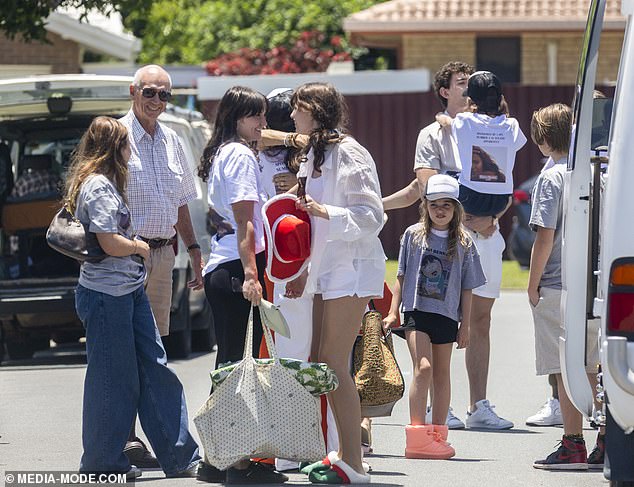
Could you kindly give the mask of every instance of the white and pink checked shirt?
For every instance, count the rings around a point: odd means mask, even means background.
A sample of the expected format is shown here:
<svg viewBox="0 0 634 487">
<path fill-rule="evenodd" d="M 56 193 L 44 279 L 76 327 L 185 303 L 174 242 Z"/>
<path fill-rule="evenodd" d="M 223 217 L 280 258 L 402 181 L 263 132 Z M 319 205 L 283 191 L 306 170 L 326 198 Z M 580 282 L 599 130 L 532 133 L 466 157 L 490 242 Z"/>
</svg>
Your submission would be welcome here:
<svg viewBox="0 0 634 487">
<path fill-rule="evenodd" d="M 195 199 L 196 191 L 192 170 L 187 160 L 178 135 L 171 129 L 158 122 L 153 138 L 143 128 L 131 109 L 120 121 L 128 130 L 131 149 L 131 156 L 128 164 L 129 174 L 127 196 L 135 232 L 145 238 L 171 238 L 175 233 L 174 225 L 178 222 L 178 208 Z"/>
</svg>

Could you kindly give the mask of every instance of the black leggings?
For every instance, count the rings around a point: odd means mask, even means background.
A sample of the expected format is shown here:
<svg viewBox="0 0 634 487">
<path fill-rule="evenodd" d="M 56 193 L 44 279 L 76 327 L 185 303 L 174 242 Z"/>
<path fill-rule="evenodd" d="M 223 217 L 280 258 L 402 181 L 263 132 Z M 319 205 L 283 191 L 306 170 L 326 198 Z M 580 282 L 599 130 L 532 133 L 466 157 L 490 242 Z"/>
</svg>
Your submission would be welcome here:
<svg viewBox="0 0 634 487">
<path fill-rule="evenodd" d="M 250 303 L 243 296 L 242 292 L 232 292 L 231 277 L 237 278 L 241 284 L 244 280 L 244 271 L 240 259 L 219 264 L 213 271 L 205 275 L 205 293 L 213 314 L 217 345 L 216 368 L 222 363 L 239 361 L 243 358 L 247 324 L 250 310 Z M 254 314 L 253 354 L 257 358 L 263 333 L 259 313 L 256 307 Z M 263 298 L 266 298 L 266 290 L 264 281 L 265 253 L 262 252 L 256 255 L 256 262 L 258 270 L 258 278 L 263 288 Z"/>
</svg>

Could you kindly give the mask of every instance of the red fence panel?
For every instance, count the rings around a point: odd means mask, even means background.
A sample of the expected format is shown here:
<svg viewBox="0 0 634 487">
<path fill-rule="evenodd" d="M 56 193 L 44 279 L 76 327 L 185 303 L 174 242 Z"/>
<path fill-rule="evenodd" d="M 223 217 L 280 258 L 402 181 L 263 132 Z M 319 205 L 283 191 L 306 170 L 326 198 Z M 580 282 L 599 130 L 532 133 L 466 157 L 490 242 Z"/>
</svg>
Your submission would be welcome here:
<svg viewBox="0 0 634 487">
<path fill-rule="evenodd" d="M 369 95 L 346 95 L 349 111 L 349 132 L 370 151 L 376 162 L 383 194 L 388 195 L 404 187 L 414 178 L 413 164 L 416 141 L 419 131 L 433 120 L 436 113 L 441 110 L 441 105 L 432 92 L 420 93 L 379 94 Z M 512 116 L 516 118 L 528 140 L 527 144 L 518 152 L 513 174 L 516 187 L 541 169 L 542 156 L 538 148 L 530 139 L 530 121 L 534 110 L 558 102 L 571 104 L 574 92 L 573 86 L 521 86 L 507 85 L 504 91 Z M 409 208 L 389 212 L 389 218 L 380 236 L 387 256 L 395 259 L 398 255 L 399 239 L 405 228 L 418 220 L 418 204 Z M 201 109 L 208 119 L 212 120 L 217 101 L 205 101 Z M 506 236 L 510 230 L 513 213 L 510 209 L 501 221 L 502 233 Z M 607 88 L 603 91 L 610 96 L 613 89 Z"/>
</svg>

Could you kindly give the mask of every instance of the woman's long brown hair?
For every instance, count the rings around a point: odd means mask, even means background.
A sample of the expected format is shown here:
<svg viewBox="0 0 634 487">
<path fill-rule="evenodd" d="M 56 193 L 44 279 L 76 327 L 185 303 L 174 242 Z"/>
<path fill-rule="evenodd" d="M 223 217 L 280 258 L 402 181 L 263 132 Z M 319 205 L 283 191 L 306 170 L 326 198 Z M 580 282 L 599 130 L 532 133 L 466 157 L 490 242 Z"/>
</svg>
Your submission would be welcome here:
<svg viewBox="0 0 634 487">
<path fill-rule="evenodd" d="M 308 111 L 319 126 L 309 136 L 309 144 L 303 151 L 304 156 L 312 147 L 314 156 L 314 168 L 319 171 L 324 161 L 327 145 L 340 142 L 344 138 L 343 131 L 347 122 L 347 107 L 343 97 L 332 84 L 326 83 L 315 82 L 302 85 L 294 92 L 291 102 L 293 107 Z"/>
<path fill-rule="evenodd" d="M 82 185 L 87 178 L 94 174 L 103 174 L 112 181 L 122 198 L 127 203 L 126 193 L 128 176 L 128 161 L 124 160 L 122 152 L 128 142 L 128 132 L 125 126 L 113 118 L 101 116 L 94 119 L 82 137 L 71 157 L 71 162 L 66 180 L 66 188 L 64 203 L 71 213 L 75 212 L 77 199 Z"/>
</svg>

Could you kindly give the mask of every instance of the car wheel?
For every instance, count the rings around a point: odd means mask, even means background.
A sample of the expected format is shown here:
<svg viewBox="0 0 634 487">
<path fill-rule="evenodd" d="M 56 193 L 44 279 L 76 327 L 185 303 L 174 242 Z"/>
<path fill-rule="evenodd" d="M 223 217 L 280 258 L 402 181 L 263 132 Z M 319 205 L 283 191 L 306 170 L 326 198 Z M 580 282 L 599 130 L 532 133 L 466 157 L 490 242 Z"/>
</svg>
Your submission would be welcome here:
<svg viewBox="0 0 634 487">
<path fill-rule="evenodd" d="M 179 323 L 179 326 L 173 326 L 180 331 L 170 332 L 169 336 L 163 337 L 163 343 L 169 359 L 185 359 L 190 355 L 192 347 L 192 343 L 191 322 L 189 300 L 189 289 L 185 289 L 180 299 L 178 308 L 170 315 L 170 323 Z"/>
<path fill-rule="evenodd" d="M 634 487 L 634 445 L 634 435 L 628 434 L 616 423 L 611 413 L 609 400 L 606 393 L 604 399 L 608 405 L 606 409 L 606 419 L 605 426 L 606 442 L 605 459 L 606 471 L 609 471 L 611 479 L 610 484 L 611 487 Z"/>
<path fill-rule="evenodd" d="M 200 313 L 193 318 L 192 329 L 192 350 L 199 352 L 211 352 L 216 344 L 215 329 L 213 319 L 213 315 L 209 303 L 205 300 L 204 306 Z"/>
<path fill-rule="evenodd" d="M 13 337 L 16 339 L 9 339 L 6 341 L 6 345 L 8 357 L 12 360 L 31 359 L 36 351 L 48 349 L 50 344 L 49 343 L 49 337 L 31 337 L 27 335 L 23 335 L 19 337 Z"/>
</svg>

